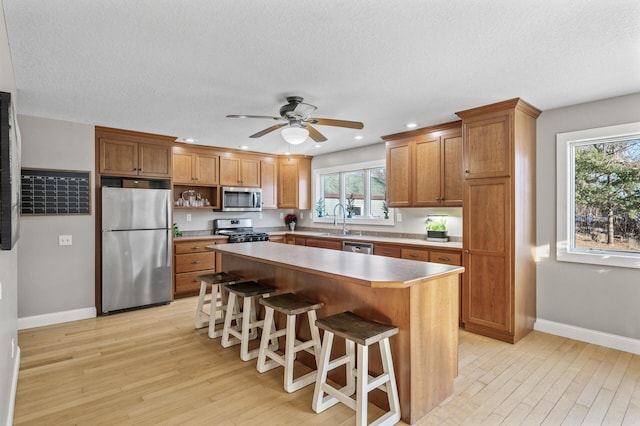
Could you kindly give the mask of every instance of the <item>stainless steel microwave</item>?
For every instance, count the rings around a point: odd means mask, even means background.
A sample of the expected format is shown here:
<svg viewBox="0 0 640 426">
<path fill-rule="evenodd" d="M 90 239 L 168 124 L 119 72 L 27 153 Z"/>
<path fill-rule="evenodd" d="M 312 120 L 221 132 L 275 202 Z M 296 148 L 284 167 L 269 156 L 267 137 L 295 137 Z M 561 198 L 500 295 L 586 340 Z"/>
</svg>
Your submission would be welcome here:
<svg viewBox="0 0 640 426">
<path fill-rule="evenodd" d="M 238 187 L 222 187 L 221 202 L 221 210 L 224 211 L 234 212 L 251 211 L 262 211 L 262 194 L 260 188 Z"/>
</svg>

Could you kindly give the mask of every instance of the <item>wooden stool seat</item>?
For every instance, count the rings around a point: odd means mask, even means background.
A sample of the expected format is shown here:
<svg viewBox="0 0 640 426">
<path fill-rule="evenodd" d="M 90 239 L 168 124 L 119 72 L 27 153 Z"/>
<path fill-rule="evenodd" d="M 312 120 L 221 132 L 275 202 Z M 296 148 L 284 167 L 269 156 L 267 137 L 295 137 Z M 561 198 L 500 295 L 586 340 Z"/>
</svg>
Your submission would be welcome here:
<svg viewBox="0 0 640 426">
<path fill-rule="evenodd" d="M 244 361 L 248 361 L 254 359 L 258 356 L 259 349 L 257 348 L 251 351 L 248 350 L 249 340 L 258 338 L 258 328 L 264 328 L 264 320 L 256 320 L 257 316 L 255 300 L 268 296 L 276 291 L 275 287 L 262 285 L 254 281 L 247 281 L 234 284 L 229 284 L 224 286 L 228 293 L 228 300 L 223 329 L 221 344 L 225 348 L 235 345 L 240 344 L 240 358 Z M 238 297 L 243 297 L 243 306 L 241 311 L 239 307 Z M 277 338 L 271 344 L 272 349 L 277 351 Z M 235 321 L 234 325 L 231 324 Z"/>
<path fill-rule="evenodd" d="M 393 425 L 400 421 L 401 412 L 389 342 L 389 338 L 399 332 L 397 327 L 363 318 L 349 311 L 316 320 L 316 325 L 325 331 L 312 403 L 313 411 L 319 413 L 340 402 L 356 411 L 356 425 L 367 425 L 368 393 L 376 388 L 386 392 L 390 410 L 371 424 L 378 425 Z M 380 376 L 373 377 L 368 374 L 368 345 L 379 343 L 383 372 Z M 343 365 L 346 367 L 346 385 L 339 389 L 327 383 L 327 372 Z M 345 339 L 346 355 L 330 361 L 333 338 L 335 334 Z M 354 349 L 357 343 L 357 365 Z M 356 392 L 355 400 L 351 397 Z"/>
<path fill-rule="evenodd" d="M 222 336 L 222 330 L 216 331 L 215 326 L 224 322 L 227 300 L 226 292 L 221 285 L 226 284 L 231 284 L 243 281 L 242 277 L 223 272 L 204 274 L 196 276 L 195 280 L 201 282 L 200 290 L 198 299 L 195 322 L 195 328 L 200 329 L 208 326 L 208 334 L 210 338 L 216 338 Z M 211 285 L 211 297 L 207 300 L 206 293 L 207 285 Z M 210 305 L 209 312 L 204 310 L 205 305 Z"/>
<path fill-rule="evenodd" d="M 305 351 L 313 355 L 317 366 L 321 348 L 321 342 L 318 329 L 315 325 L 316 319 L 316 310 L 322 307 L 323 303 L 311 300 L 292 293 L 288 293 L 262 299 L 259 303 L 265 306 L 265 316 L 263 333 L 259 350 L 257 369 L 261 374 L 279 366 L 284 367 L 284 389 L 290 393 L 315 382 L 316 378 L 316 369 L 294 380 L 294 364 L 297 352 Z M 296 316 L 307 313 L 311 335 L 311 339 L 303 342 L 296 338 Z M 285 348 L 284 355 L 279 354 L 269 347 L 269 342 L 277 339 L 285 335 Z M 274 317 L 275 310 L 286 315 L 286 327 L 276 331 Z"/>
</svg>

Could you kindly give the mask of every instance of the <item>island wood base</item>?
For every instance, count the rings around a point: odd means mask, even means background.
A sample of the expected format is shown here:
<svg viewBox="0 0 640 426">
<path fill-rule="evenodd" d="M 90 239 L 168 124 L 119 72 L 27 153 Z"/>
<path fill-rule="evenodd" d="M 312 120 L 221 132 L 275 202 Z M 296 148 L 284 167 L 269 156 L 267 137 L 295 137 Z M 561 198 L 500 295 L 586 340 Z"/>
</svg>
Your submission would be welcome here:
<svg viewBox="0 0 640 426">
<path fill-rule="evenodd" d="M 373 288 L 354 281 L 347 277 L 343 278 L 273 263 L 222 252 L 216 252 L 217 264 L 224 271 L 276 287 L 279 293 L 292 292 L 324 303 L 324 307 L 318 311 L 318 318 L 346 311 L 351 311 L 363 317 L 397 326 L 400 333 L 390 338 L 393 361 L 396 375 L 403 421 L 413 424 L 453 393 L 453 382 L 457 374 L 458 352 L 458 272 L 425 279 L 404 288 Z M 380 355 L 375 346 L 370 351 L 370 372 L 375 376 L 382 373 Z M 370 401 L 383 408 L 388 408 L 385 394 L 377 390 L 370 394 Z M 333 350 L 336 355 L 344 352 L 344 344 L 338 338 Z M 305 323 L 306 330 L 299 330 L 303 335 L 309 332 Z M 341 377 L 332 377 L 337 381 L 341 381 Z"/>
</svg>

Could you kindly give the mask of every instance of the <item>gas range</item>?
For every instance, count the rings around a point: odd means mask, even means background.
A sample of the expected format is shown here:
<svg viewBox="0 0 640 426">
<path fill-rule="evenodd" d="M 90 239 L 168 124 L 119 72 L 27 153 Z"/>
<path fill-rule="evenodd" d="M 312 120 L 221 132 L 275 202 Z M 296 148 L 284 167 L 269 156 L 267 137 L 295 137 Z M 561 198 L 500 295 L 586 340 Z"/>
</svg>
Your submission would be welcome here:
<svg viewBox="0 0 640 426">
<path fill-rule="evenodd" d="M 213 233 L 217 235 L 228 236 L 228 243 L 235 243 L 259 241 L 269 241 L 268 233 L 256 232 L 253 231 L 253 223 L 252 219 L 244 218 L 242 219 L 215 219 Z"/>
</svg>

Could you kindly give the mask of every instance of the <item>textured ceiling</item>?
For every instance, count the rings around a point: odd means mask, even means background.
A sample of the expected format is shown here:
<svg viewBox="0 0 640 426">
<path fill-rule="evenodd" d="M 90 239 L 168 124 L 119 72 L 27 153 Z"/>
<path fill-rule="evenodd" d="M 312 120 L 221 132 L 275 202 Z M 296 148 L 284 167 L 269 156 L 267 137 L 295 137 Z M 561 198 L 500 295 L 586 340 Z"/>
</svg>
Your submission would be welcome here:
<svg viewBox="0 0 640 426">
<path fill-rule="evenodd" d="M 292 148 L 292 152 L 316 155 L 382 141 L 379 136 L 406 130 L 404 124 L 413 120 L 421 127 L 454 120 L 458 111 L 519 96 L 541 110 L 548 109 L 640 91 L 640 3 L 636 0 L 488 0 L 321 1 L 175 0 L 2 0 L 18 90 L 18 112 L 23 114 L 197 139 L 200 144 L 233 147 L 248 145 L 251 150 L 281 154 L 288 148 L 277 131 L 256 140 L 247 136 L 274 124 L 273 120 L 225 119 L 226 114 L 277 115 L 287 95 L 299 95 L 318 107 L 315 117 L 362 121 L 366 125 L 363 130 L 316 126 L 329 140 L 317 149 L 309 142 Z"/>
</svg>

